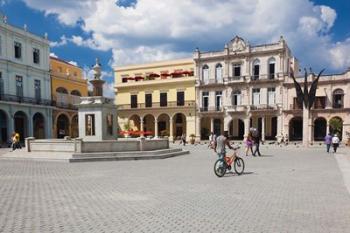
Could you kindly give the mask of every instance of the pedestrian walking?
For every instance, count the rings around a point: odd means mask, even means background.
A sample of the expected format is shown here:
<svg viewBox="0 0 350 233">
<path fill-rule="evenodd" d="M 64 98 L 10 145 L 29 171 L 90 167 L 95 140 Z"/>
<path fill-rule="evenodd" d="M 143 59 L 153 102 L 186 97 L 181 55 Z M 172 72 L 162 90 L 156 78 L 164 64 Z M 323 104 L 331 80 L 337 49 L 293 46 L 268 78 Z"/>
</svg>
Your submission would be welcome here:
<svg viewBox="0 0 350 233">
<path fill-rule="evenodd" d="M 214 148 L 216 140 L 216 136 L 212 131 L 209 137 L 209 141 L 208 148 Z"/>
<path fill-rule="evenodd" d="M 245 152 L 246 156 L 248 156 L 248 153 L 250 150 L 253 155 L 252 145 L 253 147 L 253 141 L 251 132 L 249 132 L 245 142 L 246 147 Z"/>
<path fill-rule="evenodd" d="M 16 132 L 15 134 L 16 140 L 16 149 L 22 149 L 20 142 L 20 134 Z"/>
<path fill-rule="evenodd" d="M 181 139 L 181 143 L 185 146 L 187 142 L 186 141 L 186 135 L 184 134 L 182 134 Z"/>
<path fill-rule="evenodd" d="M 326 145 L 327 153 L 329 153 L 330 148 L 332 144 L 332 137 L 331 133 L 329 133 L 325 136 L 324 141 Z"/>
<path fill-rule="evenodd" d="M 333 150 L 335 154 L 337 150 L 337 149 L 339 146 L 340 139 L 339 138 L 337 135 L 338 134 L 334 134 L 333 138 L 332 136 L 332 140 Z"/>
<path fill-rule="evenodd" d="M 11 148 L 10 152 L 14 151 L 15 149 L 16 151 L 17 145 L 16 146 L 17 142 L 16 132 L 13 132 L 11 136 Z"/>
<path fill-rule="evenodd" d="M 254 149 L 253 156 L 256 156 L 256 153 L 258 153 L 258 156 L 261 156 L 260 149 L 259 150 L 260 144 L 261 139 L 259 133 L 253 134 L 253 137 L 252 137 L 254 145 Z"/>
</svg>

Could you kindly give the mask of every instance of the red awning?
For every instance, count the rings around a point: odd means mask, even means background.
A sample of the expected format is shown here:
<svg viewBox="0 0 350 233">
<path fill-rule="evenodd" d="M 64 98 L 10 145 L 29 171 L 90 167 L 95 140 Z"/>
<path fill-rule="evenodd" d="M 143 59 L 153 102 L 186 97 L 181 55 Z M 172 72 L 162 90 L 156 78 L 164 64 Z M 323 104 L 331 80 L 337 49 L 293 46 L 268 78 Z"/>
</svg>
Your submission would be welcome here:
<svg viewBox="0 0 350 233">
<path fill-rule="evenodd" d="M 143 80 L 145 78 L 141 76 L 135 76 L 134 79 L 137 80 Z"/>
<path fill-rule="evenodd" d="M 147 76 L 149 77 L 160 77 L 160 75 L 155 73 L 152 73 Z"/>
<path fill-rule="evenodd" d="M 161 76 L 171 76 L 171 74 L 166 73 L 162 73 Z"/>
<path fill-rule="evenodd" d="M 128 77 L 130 78 L 127 78 L 127 80 L 136 80 L 132 77 Z"/>
</svg>

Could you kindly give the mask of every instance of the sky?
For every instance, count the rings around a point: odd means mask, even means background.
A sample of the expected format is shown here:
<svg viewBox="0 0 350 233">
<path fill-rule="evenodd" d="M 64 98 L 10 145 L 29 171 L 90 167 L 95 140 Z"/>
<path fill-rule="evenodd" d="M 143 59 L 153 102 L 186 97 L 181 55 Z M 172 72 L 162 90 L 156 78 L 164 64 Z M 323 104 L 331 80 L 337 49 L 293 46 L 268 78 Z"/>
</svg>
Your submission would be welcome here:
<svg viewBox="0 0 350 233">
<path fill-rule="evenodd" d="M 285 38 L 293 54 L 299 61 L 302 67 L 312 67 L 315 72 L 325 68 L 327 73 L 342 73 L 350 66 L 350 0 L 161 0 L 18 0 L 0 0 L 0 12 L 7 16 L 9 24 L 21 27 L 26 24 L 30 32 L 41 35 L 47 32 L 51 43 L 51 54 L 65 60 L 75 62 L 83 68 L 87 77 L 91 77 L 90 69 L 97 56 L 104 70 L 103 77 L 107 82 L 105 94 L 113 98 L 113 67 L 129 64 L 136 64 L 178 58 L 190 57 L 197 46 L 202 51 L 211 51 L 222 50 L 225 44 L 237 35 L 243 38 L 252 45 L 276 42 L 282 34 Z"/>
</svg>

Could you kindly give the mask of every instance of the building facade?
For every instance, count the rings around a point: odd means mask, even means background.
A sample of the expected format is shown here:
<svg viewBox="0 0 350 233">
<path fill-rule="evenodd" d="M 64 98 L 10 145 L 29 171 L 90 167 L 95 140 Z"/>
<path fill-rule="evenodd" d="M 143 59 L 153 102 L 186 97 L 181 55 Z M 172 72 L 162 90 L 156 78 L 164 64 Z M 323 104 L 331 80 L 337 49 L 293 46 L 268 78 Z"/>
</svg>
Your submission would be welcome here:
<svg viewBox="0 0 350 233">
<path fill-rule="evenodd" d="M 83 78 L 83 73 L 81 68 L 76 66 L 56 57 L 50 57 L 51 90 L 52 94 L 52 100 L 54 108 L 53 111 L 53 138 L 63 138 L 65 135 L 74 138 L 79 136 L 78 121 L 78 113 L 76 104 L 80 104 L 80 97 L 84 97 L 88 96 L 88 85 L 87 80 Z"/>
<path fill-rule="evenodd" d="M 350 100 L 349 96 L 350 90 L 350 70 L 349 70 L 341 74 L 329 75 L 324 75 L 320 77 L 318 84 L 314 106 L 310 109 L 310 119 L 308 123 L 308 141 L 310 142 L 323 140 L 325 135 L 329 132 L 333 134 L 337 133 L 344 142 L 350 137 L 345 134 L 350 132 Z M 303 118 L 302 107 L 297 104 L 296 97 L 296 93 L 293 82 L 290 78 L 283 83 L 282 120 L 283 122 L 283 133 L 289 135 L 289 140 L 302 140 L 303 132 Z M 308 78 L 309 88 L 312 81 L 316 76 L 312 73 Z M 305 80 L 301 77 L 296 80 L 301 83 Z"/>
<path fill-rule="evenodd" d="M 233 139 L 241 140 L 247 135 L 250 127 L 258 128 L 262 135 L 262 140 L 271 139 L 275 140 L 277 135 L 282 134 L 282 119 L 283 85 L 284 81 L 288 79 L 291 66 L 298 70 L 298 64 L 296 60 L 292 55 L 283 37 L 276 43 L 252 46 L 241 38 L 236 36 L 225 46 L 224 50 L 216 52 L 202 52 L 197 49 L 194 54 L 196 81 L 196 88 L 198 112 L 198 116 L 196 120 L 196 134 L 199 139 L 207 139 L 210 133 L 220 134 L 225 130 L 229 131 L 229 135 Z"/>
<path fill-rule="evenodd" d="M 44 138 L 51 137 L 52 121 L 51 88 L 49 70 L 49 42 L 46 36 L 41 37 L 28 32 L 26 26 L 22 29 L 7 24 L 6 19 L 2 18 L 0 21 L 0 140 L 2 144 L 8 141 L 13 131 L 19 132 L 21 140 L 29 136 L 33 136 L 37 138 Z"/>
<path fill-rule="evenodd" d="M 194 65 L 193 59 L 181 59 L 147 64 L 119 67 L 115 69 L 115 87 L 116 95 L 115 102 L 118 107 L 118 121 L 120 130 L 126 130 L 141 131 L 140 134 L 146 134 L 145 136 L 163 137 L 168 136 L 170 140 L 177 139 L 184 133 L 188 139 L 191 134 L 195 134 L 195 120 L 196 116 L 195 97 L 195 88 Z"/>
</svg>

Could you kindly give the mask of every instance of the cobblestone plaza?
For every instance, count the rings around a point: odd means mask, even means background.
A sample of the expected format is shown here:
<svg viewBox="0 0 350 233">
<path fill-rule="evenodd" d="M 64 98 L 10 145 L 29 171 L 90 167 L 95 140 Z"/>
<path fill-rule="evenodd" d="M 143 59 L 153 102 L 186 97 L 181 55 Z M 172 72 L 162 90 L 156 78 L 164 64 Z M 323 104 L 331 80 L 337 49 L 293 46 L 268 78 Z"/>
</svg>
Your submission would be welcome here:
<svg viewBox="0 0 350 233">
<path fill-rule="evenodd" d="M 262 146 L 263 157 L 244 157 L 246 168 L 244 175 L 238 176 L 230 173 L 221 178 L 217 178 L 212 171 L 216 157 L 214 153 L 208 150 L 206 145 L 185 146 L 192 152 L 188 155 L 162 160 L 78 163 L 71 164 L 60 162 L 0 159 L 0 232 L 221 232 L 350 232 L 350 196 L 344 184 L 343 176 L 333 155 L 327 154 L 320 148 L 307 149 L 290 146 L 281 148 L 273 146 Z M 345 149 L 341 149 L 339 153 L 345 153 Z M 2 154 L 6 150 L 0 149 Z"/>
</svg>

